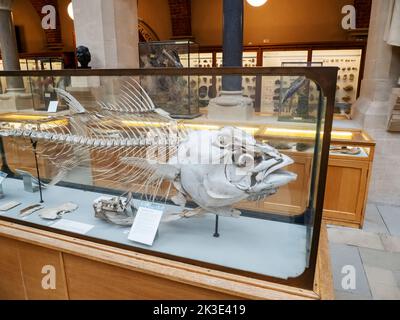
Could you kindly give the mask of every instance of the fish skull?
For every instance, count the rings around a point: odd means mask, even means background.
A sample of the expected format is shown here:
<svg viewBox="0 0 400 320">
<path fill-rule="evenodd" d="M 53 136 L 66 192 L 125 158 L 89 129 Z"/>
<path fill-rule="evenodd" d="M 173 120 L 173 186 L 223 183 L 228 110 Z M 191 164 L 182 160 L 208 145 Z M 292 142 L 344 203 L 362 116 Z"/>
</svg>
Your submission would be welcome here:
<svg viewBox="0 0 400 320">
<path fill-rule="evenodd" d="M 275 193 L 279 187 L 283 186 L 297 179 L 297 175 L 281 169 L 294 163 L 292 159 L 285 155 L 280 154 L 277 150 L 266 144 L 259 144 L 251 135 L 240 129 L 231 127 L 225 127 L 218 131 L 199 131 L 189 132 L 187 139 L 179 146 L 177 161 L 181 171 L 181 181 L 184 191 L 198 204 L 204 208 L 214 208 L 230 206 L 243 200 L 260 199 Z"/>
</svg>

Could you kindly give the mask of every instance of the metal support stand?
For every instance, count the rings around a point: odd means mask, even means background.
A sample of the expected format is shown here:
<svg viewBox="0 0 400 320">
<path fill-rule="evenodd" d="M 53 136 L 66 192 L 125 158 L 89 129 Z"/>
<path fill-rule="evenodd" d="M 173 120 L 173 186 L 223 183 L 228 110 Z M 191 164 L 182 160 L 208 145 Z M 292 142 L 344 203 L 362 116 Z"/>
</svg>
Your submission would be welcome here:
<svg viewBox="0 0 400 320">
<path fill-rule="evenodd" d="M 223 67 L 242 67 L 243 53 L 243 39 L 244 17 L 244 0 L 224 0 L 223 3 Z M 242 76 L 232 75 L 222 76 L 222 91 L 242 92 Z"/>
<path fill-rule="evenodd" d="M 213 236 L 216 238 L 219 238 L 220 237 L 219 230 L 219 216 L 217 215 L 216 214 L 215 230 L 215 232 Z"/>
<path fill-rule="evenodd" d="M 37 174 L 38 182 L 40 197 L 40 203 L 44 203 L 43 199 L 42 190 L 42 184 L 40 176 L 40 174 L 37 157 L 37 141 L 33 141 L 31 138 L 31 141 L 34 153 L 35 158 L 35 162 Z"/>
</svg>

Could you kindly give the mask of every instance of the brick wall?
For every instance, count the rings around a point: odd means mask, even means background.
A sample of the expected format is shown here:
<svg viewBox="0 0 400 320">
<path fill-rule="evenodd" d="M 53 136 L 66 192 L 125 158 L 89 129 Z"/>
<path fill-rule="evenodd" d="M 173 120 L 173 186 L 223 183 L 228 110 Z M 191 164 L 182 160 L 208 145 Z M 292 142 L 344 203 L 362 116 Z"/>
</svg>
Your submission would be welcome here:
<svg viewBox="0 0 400 320">
<path fill-rule="evenodd" d="M 192 33 L 191 22 L 191 0 L 168 0 L 169 4 L 172 26 L 172 31 L 173 37 L 179 37 L 177 38 L 186 37 L 191 37 Z"/>
<path fill-rule="evenodd" d="M 354 5 L 356 9 L 357 15 L 357 28 L 368 28 L 369 26 L 370 21 L 371 11 L 372 0 L 354 0 Z"/>
<path fill-rule="evenodd" d="M 63 46 L 61 29 L 59 13 L 58 12 L 58 7 L 57 0 L 30 0 L 30 1 L 41 20 L 45 15 L 41 13 L 42 9 L 45 5 L 53 5 L 56 9 L 56 16 L 57 14 L 56 23 L 56 29 L 52 30 L 53 29 L 44 30 L 46 38 L 46 45 L 47 49 L 53 50 L 57 50 L 62 48 Z"/>
</svg>

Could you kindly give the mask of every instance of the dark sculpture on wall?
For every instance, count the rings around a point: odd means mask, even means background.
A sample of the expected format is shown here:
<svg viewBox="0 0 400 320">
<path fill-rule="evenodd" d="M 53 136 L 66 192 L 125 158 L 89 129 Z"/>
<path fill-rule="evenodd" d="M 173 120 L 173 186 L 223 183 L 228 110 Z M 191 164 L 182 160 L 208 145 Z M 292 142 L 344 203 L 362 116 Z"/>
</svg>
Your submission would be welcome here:
<svg viewBox="0 0 400 320">
<path fill-rule="evenodd" d="M 80 68 L 86 69 L 90 69 L 89 64 L 91 60 L 91 56 L 90 52 L 88 48 L 84 46 L 79 46 L 76 50 L 76 55 L 77 59 L 80 64 Z"/>
</svg>

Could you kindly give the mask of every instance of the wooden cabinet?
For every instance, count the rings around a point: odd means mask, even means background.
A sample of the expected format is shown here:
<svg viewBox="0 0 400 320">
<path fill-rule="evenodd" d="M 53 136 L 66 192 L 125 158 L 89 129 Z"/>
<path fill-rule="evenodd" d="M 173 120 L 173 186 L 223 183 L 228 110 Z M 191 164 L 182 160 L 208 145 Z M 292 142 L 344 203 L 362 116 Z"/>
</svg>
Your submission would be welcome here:
<svg viewBox="0 0 400 320">
<path fill-rule="evenodd" d="M 364 131 L 356 130 L 347 130 L 346 132 L 351 134 L 351 138 L 341 139 L 333 137 L 332 146 L 360 148 L 360 153 L 355 155 L 347 155 L 332 151 L 329 158 L 324 205 L 324 218 L 327 223 L 350 227 L 362 228 L 364 221 L 370 180 L 374 157 L 375 143 Z M 308 202 L 312 164 L 312 154 L 305 152 L 285 151 L 280 151 L 291 157 L 295 163 L 286 169 L 298 175 L 297 181 L 281 188 L 277 194 L 258 204 L 250 203 L 242 203 L 239 208 L 266 212 L 271 212 L 290 217 L 299 217 L 304 214 Z M 335 132 L 340 136 L 343 131 L 339 130 Z"/>
<path fill-rule="evenodd" d="M 37 174 L 34 151 L 30 138 L 1 137 L 2 142 L 8 167 L 11 171 L 15 173 L 17 169 L 28 172 L 34 176 L 38 175 Z M 38 130 L 61 134 L 65 134 L 65 128 L 69 128 L 69 121 L 63 116 L 66 112 L 59 112 L 53 115 L 54 119 L 45 112 L 38 112 L 34 114 L 25 113 L 17 114 L 10 113 L 0 114 L 0 121 L 8 122 L 11 129 L 19 129 L 24 126 L 26 121 L 34 121 L 31 127 Z M 51 150 L 53 156 L 66 151 L 66 148 L 51 142 L 37 143 L 38 165 L 40 172 L 41 178 L 46 179 L 50 179 L 56 175 L 58 170 L 54 164 L 46 158 L 40 156 L 41 153 L 46 154 L 46 151 Z"/>
<path fill-rule="evenodd" d="M 294 217 L 302 215 L 305 211 L 308 203 L 310 184 L 310 178 L 312 163 L 312 153 L 304 153 L 284 152 L 294 160 L 295 163 L 286 168 L 289 171 L 294 173 L 298 176 L 297 180 L 290 184 L 280 188 L 278 193 L 260 202 L 246 202 L 242 203 L 237 207 L 240 209 L 256 210 L 262 212 L 271 212 L 287 216 Z"/>
<path fill-rule="evenodd" d="M 36 300 L 51 300 L 68 299 L 68 297 L 61 253 L 56 251 L 14 240 L 4 237 L 0 237 L 0 300 L 10 299 L 25 300 L 23 299 Z M 46 274 L 54 271 L 54 288 L 46 288 L 47 283 Z"/>
<path fill-rule="evenodd" d="M 0 238 L 0 300 L 6 300 L 4 299 L 15 300 L 22 300 L 26 298 L 26 295 L 22 276 L 21 267 L 19 263 L 18 242 L 5 238 Z"/>
<path fill-rule="evenodd" d="M 374 147 L 370 145 L 368 153 L 366 152 L 364 157 L 331 156 L 329 162 L 324 205 L 324 218 L 327 223 L 350 227 L 361 228 L 363 227 L 368 196 L 370 178 L 372 173 L 373 157 L 373 151 Z"/>
<path fill-rule="evenodd" d="M 70 299 L 74 300 L 87 299 L 110 299 L 133 300 L 137 299 L 166 300 L 181 300 L 190 299 L 207 300 L 264 299 L 271 300 L 296 299 L 307 300 L 334 299 L 332 277 L 326 231 L 326 227 L 322 227 L 319 253 L 313 291 L 232 274 L 122 249 L 20 225 L 0 220 L 0 299 L 32 300 L 37 299 Z M 42 268 L 47 266 L 52 266 L 55 277 L 55 287 L 51 289 L 41 286 L 45 275 Z"/>
</svg>

